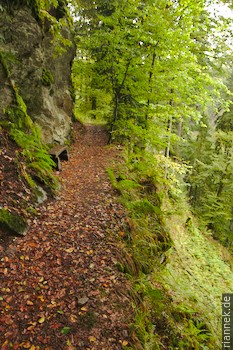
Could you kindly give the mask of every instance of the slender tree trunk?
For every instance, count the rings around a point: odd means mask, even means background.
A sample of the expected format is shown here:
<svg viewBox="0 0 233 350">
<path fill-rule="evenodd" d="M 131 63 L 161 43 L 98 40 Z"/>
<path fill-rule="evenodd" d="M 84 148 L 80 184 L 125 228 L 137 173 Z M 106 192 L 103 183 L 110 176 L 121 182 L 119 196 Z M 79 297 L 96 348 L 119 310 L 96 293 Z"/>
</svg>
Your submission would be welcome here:
<svg viewBox="0 0 233 350">
<path fill-rule="evenodd" d="M 119 94 L 117 93 L 115 93 L 114 103 L 113 116 L 111 124 L 109 137 L 108 142 L 108 144 L 110 144 L 112 139 L 112 134 L 114 129 L 114 125 L 117 119 L 118 115 L 119 98 Z"/>
<path fill-rule="evenodd" d="M 148 116 L 150 104 L 151 100 L 150 102 L 150 96 L 152 92 L 151 82 L 152 80 L 153 74 L 153 70 L 155 62 L 156 54 L 154 50 L 152 57 L 152 61 L 150 70 L 149 74 L 148 87 L 149 85 L 148 97 L 147 104 L 147 108 L 146 117 L 145 115 L 146 120 L 148 120 Z"/>
<path fill-rule="evenodd" d="M 170 155 L 171 139 L 171 135 L 173 124 L 173 119 L 171 116 L 168 122 L 168 127 L 167 129 L 169 134 L 168 135 L 168 141 L 167 146 L 165 150 L 165 155 L 168 159 Z"/>
<path fill-rule="evenodd" d="M 127 62 L 125 69 L 125 71 L 124 76 L 120 85 L 117 86 L 119 87 L 114 87 L 114 78 L 112 75 L 112 82 L 114 94 L 114 105 L 113 116 L 110 129 L 110 133 L 109 137 L 108 144 L 111 143 L 112 137 L 112 133 L 114 129 L 114 124 L 116 121 L 118 117 L 118 111 L 120 96 L 121 91 L 124 86 L 125 81 L 127 77 L 129 68 L 132 60 L 132 58 L 130 58 Z"/>
<path fill-rule="evenodd" d="M 170 115 L 167 126 L 168 136 L 168 142 L 167 146 L 165 150 L 165 157 L 169 158 L 170 153 L 171 141 L 171 136 L 173 125 L 173 117 L 171 116 Z M 173 100 L 171 99 L 169 103 L 169 104 L 172 108 L 173 104 Z M 172 90 L 171 88 L 171 95 L 174 91 L 173 88 Z"/>
<path fill-rule="evenodd" d="M 95 111 L 97 108 L 97 101 L 96 96 L 92 96 L 91 100 L 92 106 L 92 111 Z M 96 114 L 93 113 L 93 118 L 96 119 Z"/>
<path fill-rule="evenodd" d="M 178 125 L 178 129 L 177 133 L 180 138 L 182 134 L 182 131 L 183 121 L 181 120 Z"/>
</svg>

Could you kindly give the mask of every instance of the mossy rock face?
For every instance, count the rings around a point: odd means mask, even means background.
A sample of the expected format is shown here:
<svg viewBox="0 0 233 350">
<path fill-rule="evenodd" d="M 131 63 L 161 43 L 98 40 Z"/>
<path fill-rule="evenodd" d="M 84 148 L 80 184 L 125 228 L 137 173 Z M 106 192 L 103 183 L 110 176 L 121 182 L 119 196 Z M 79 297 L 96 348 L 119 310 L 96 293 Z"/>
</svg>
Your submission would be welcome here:
<svg viewBox="0 0 233 350">
<path fill-rule="evenodd" d="M 0 225 L 3 229 L 7 229 L 12 232 L 19 235 L 26 235 L 28 228 L 27 221 L 26 223 L 25 219 L 15 214 L 10 213 L 8 210 L 1 208 L 0 211 Z"/>
</svg>

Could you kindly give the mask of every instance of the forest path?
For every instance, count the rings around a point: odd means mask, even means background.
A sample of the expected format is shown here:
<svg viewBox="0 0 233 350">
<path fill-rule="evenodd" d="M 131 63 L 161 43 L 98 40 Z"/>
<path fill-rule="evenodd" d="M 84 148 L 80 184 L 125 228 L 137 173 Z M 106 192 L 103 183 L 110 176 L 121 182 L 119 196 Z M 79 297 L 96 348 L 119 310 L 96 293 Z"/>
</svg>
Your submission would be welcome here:
<svg viewBox="0 0 233 350">
<path fill-rule="evenodd" d="M 59 198 L 48 202 L 39 208 L 39 214 L 32 224 L 27 236 L 17 239 L 9 246 L 0 262 L 0 349 L 5 350 L 11 349 L 52 350 L 79 349 L 108 350 L 121 349 L 129 342 L 129 327 L 132 315 L 132 309 L 127 292 L 129 285 L 123 274 L 117 270 L 116 265 L 119 256 L 116 235 L 122 229 L 123 211 L 114 198 L 114 193 L 106 173 L 106 168 L 113 158 L 121 157 L 113 147 L 106 146 L 108 136 L 102 127 L 87 125 L 81 134 L 75 129 L 75 141 L 71 148 L 69 162 L 62 162 L 62 171 L 59 175 L 62 185 Z"/>
</svg>

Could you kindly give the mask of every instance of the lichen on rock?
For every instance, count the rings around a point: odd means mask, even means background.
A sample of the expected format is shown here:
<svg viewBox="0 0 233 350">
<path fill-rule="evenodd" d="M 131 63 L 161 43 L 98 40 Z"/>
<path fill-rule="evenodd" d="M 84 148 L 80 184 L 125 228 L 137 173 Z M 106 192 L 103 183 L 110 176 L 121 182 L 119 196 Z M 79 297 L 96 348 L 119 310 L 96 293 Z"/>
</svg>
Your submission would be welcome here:
<svg viewBox="0 0 233 350">
<path fill-rule="evenodd" d="M 75 49 L 74 45 L 67 47 L 67 50 L 55 56 L 56 45 L 53 41 L 53 37 L 50 31 L 50 24 L 46 22 L 46 26 L 42 26 L 41 22 L 36 17 L 34 12 L 28 7 L 18 4 L 17 8 L 11 7 L 10 11 L 4 0 L 0 0 L 0 20 L 1 24 L 0 31 L 0 53 L 3 53 L 10 74 L 6 74 L 6 70 L 0 60 L 0 120 L 6 119 L 4 111 L 8 107 L 14 104 L 14 96 L 9 79 L 18 88 L 19 92 L 27 106 L 27 111 L 33 121 L 40 125 L 42 129 L 42 135 L 46 143 L 53 143 L 55 142 L 64 143 L 69 136 L 71 128 L 73 103 L 72 98 L 69 92 L 71 87 L 71 75 L 70 71 L 71 63 L 75 54 Z M 66 40 L 72 43 L 73 38 L 67 20 L 67 26 L 61 27 L 61 36 Z"/>
</svg>

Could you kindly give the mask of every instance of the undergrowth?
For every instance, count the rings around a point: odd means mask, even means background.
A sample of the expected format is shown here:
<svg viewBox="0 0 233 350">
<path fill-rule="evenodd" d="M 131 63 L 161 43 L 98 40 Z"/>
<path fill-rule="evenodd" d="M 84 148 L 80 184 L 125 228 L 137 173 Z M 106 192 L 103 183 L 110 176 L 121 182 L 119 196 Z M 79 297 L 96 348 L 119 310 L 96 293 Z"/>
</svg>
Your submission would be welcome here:
<svg viewBox="0 0 233 350">
<path fill-rule="evenodd" d="M 133 328 L 139 341 L 133 349 L 145 349 L 149 350 L 164 349 L 190 350 L 195 349 L 220 349 L 220 330 L 219 320 L 221 316 L 221 293 L 233 291 L 232 278 L 232 272 L 229 267 L 222 259 L 213 242 L 209 241 L 208 237 L 198 230 L 195 220 L 189 210 L 186 198 L 182 194 L 183 190 L 181 178 L 185 171 L 181 166 L 159 156 L 151 155 L 147 153 L 130 156 L 125 153 L 124 162 L 108 170 L 109 177 L 113 185 L 120 195 L 119 200 L 125 206 L 127 213 L 127 221 L 124 234 L 119 239 L 124 238 L 125 255 L 131 257 L 122 261 L 125 266 L 121 269 L 127 273 L 133 284 L 132 298 L 135 312 L 135 321 Z"/>
<path fill-rule="evenodd" d="M 48 152 L 48 147 L 42 140 L 41 132 L 39 126 L 34 123 L 27 112 L 27 107 L 17 87 L 11 77 L 11 73 L 8 67 L 8 58 L 2 54 L 0 56 L 0 61 L 5 71 L 14 95 L 14 100 L 11 105 L 6 108 L 5 113 L 5 119 L 1 123 L 8 131 L 11 137 L 22 149 L 21 156 L 23 155 L 25 160 L 25 165 L 19 158 L 17 164 L 19 173 L 27 182 L 31 188 L 36 188 L 36 181 L 43 184 L 53 191 L 55 192 L 58 184 L 56 178 L 53 176 L 52 171 L 54 164 Z"/>
<path fill-rule="evenodd" d="M 16 106 L 7 108 L 5 113 L 8 120 L 7 127 L 12 138 L 22 149 L 21 156 L 24 156 L 26 166 L 18 160 L 19 172 L 25 179 L 32 188 L 36 187 L 36 181 L 45 185 L 55 191 L 57 187 L 57 181 L 52 172 L 54 164 L 48 153 L 48 148 L 44 142 L 43 144 L 41 133 L 39 126 L 35 125 L 27 113 L 27 108 L 21 96 L 20 96 L 16 90 L 17 102 Z"/>
<path fill-rule="evenodd" d="M 221 343 L 220 338 L 221 332 L 221 301 L 222 293 L 233 292 L 233 275 L 230 260 L 223 260 L 221 251 L 218 244 L 211 237 L 211 232 L 205 231 L 203 232 L 199 229 L 195 219 L 186 208 L 183 213 L 173 214 L 167 221 L 174 241 L 174 245 L 167 255 L 167 262 L 166 267 L 163 273 L 163 277 L 168 289 L 174 291 L 174 301 L 178 304 L 186 303 L 189 308 L 199 310 L 200 317 L 199 324 L 202 323 L 208 326 L 209 332 L 209 338 L 214 340 L 215 349 L 221 349 Z M 204 336 L 203 333 L 198 333 L 198 337 Z"/>
</svg>

